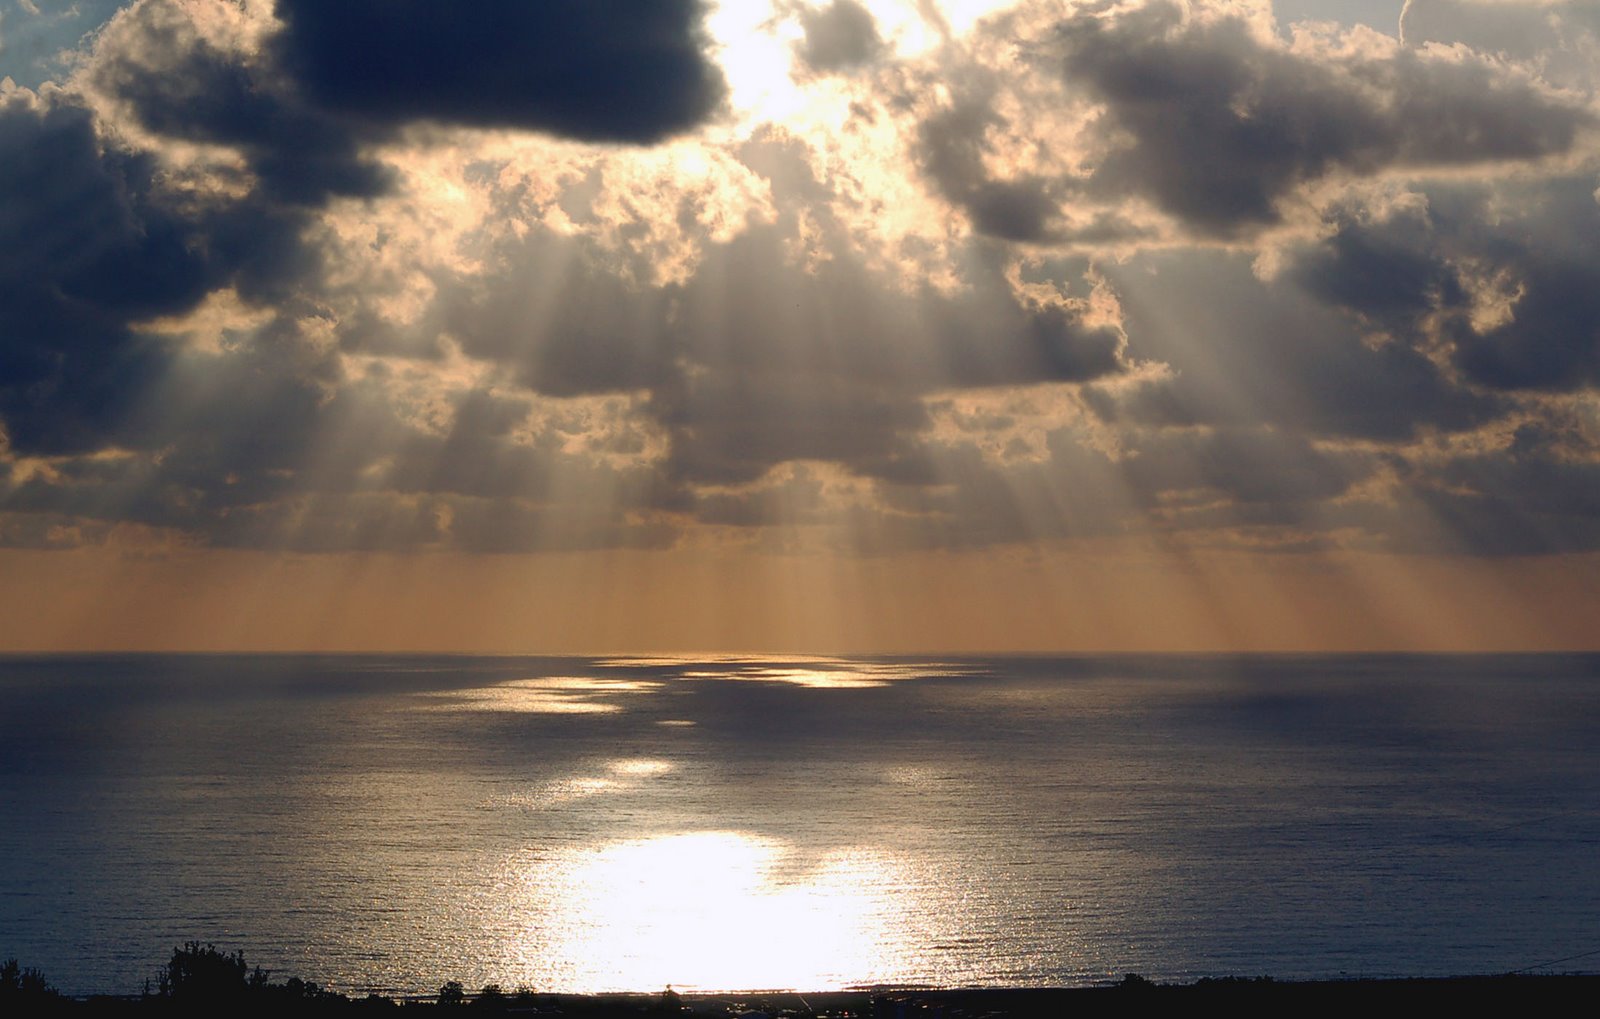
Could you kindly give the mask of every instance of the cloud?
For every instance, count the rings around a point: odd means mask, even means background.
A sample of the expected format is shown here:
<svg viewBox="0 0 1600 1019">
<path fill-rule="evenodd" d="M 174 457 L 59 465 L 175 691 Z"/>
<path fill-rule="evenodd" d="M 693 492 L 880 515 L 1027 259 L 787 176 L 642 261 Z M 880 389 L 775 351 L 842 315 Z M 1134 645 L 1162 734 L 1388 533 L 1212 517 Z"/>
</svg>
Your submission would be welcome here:
<svg viewBox="0 0 1600 1019">
<path fill-rule="evenodd" d="M 725 242 L 698 235 L 695 272 L 686 280 L 656 287 L 633 282 L 598 245 L 536 229 L 509 235 L 494 252 L 495 273 L 440 282 L 440 325 L 475 357 L 502 363 L 522 385 L 556 396 L 638 391 L 650 394 L 644 409 L 670 437 L 664 483 L 670 486 L 748 484 L 786 462 L 822 460 L 867 477 L 929 480 L 925 461 L 915 453 L 915 437 L 927 424 L 922 398 L 941 390 L 1107 378 L 1125 371 L 1124 336 L 1110 311 L 1095 311 L 1092 293 L 1041 286 L 1041 293 L 1019 295 L 1002 259 L 979 255 L 962 267 L 965 286 L 948 293 L 930 287 L 902 290 L 893 274 L 866 264 L 848 232 L 817 197 L 829 194 L 806 167 L 807 153 L 773 140 L 745 155 L 765 179 L 779 214 L 770 224 L 750 223 Z M 561 207 L 581 221 L 607 200 L 603 190 Z M 825 256 L 813 264 L 798 255 L 803 223 Z M 1063 268 L 1086 288 L 1087 263 Z"/>
<path fill-rule="evenodd" d="M 723 85 L 695 3 L 653 5 L 636 19 L 585 4 L 392 5 L 142 0 L 108 24 L 69 82 L 0 96 L 0 541 L 52 547 L 134 533 L 227 547 L 515 552 L 727 541 L 866 554 L 1155 534 L 1178 543 L 1291 551 L 1332 546 L 1501 554 L 1595 548 L 1593 396 L 1600 383 L 1600 207 L 1589 137 L 1595 69 L 1575 35 L 1508 37 L 1493 51 L 1466 10 L 1460 40 L 1424 41 L 1421 0 L 1408 15 L 1408 49 L 1366 30 L 1306 29 L 1286 39 L 1257 4 L 1025 4 L 906 52 L 914 33 L 851 2 L 773 8 L 771 46 L 800 60 L 782 124 L 719 112 Z M 1551 3 L 1551 19 L 1587 17 Z"/>
<path fill-rule="evenodd" d="M 1407 0 L 1400 18 L 1400 35 L 1406 45 L 1416 47 L 1434 43 L 1449 45 L 1462 44 L 1473 50 L 1531 64 L 1544 79 L 1563 88 L 1575 88 L 1592 94 L 1596 86 L 1592 72 L 1600 52 L 1600 9 L 1582 0 L 1533 0 L 1519 3 L 1502 0 Z"/>
<path fill-rule="evenodd" d="M 714 113 L 726 90 L 720 71 L 707 59 L 701 26 L 702 10 L 697 0 L 671 0 L 642 4 L 619 0 L 571 0 L 530 4 L 512 0 L 481 0 L 467 5 L 430 0 L 355 0 L 334 4 L 310 0 L 277 0 L 277 13 L 286 26 L 275 46 L 282 66 L 317 106 L 373 124 L 393 125 L 425 120 L 479 127 L 521 128 L 592 141 L 651 142 L 694 128 Z"/>
<path fill-rule="evenodd" d="M 937 389 L 1099 378 L 1123 371 L 1121 332 L 1112 325 L 1088 323 L 1081 305 L 1021 306 L 999 276 L 977 277 L 983 286 L 961 296 L 895 294 L 865 267 L 842 253 L 810 273 L 792 262 L 782 230 L 751 228 L 726 245 L 708 247 L 697 275 L 684 285 L 657 292 L 631 286 L 593 267 L 594 253 L 578 251 L 552 261 L 566 267 L 557 279 L 508 276 L 450 300 L 449 322 L 473 354 L 502 361 L 534 390 L 557 395 L 645 390 L 652 394 L 646 410 L 670 434 L 672 453 L 664 467 L 672 484 L 750 482 L 784 462 L 826 460 L 872 477 L 917 471 L 907 443 L 927 423 L 920 397 Z M 530 249 L 563 242 L 544 238 L 517 244 L 507 266 L 546 266 L 553 260 Z"/>
<path fill-rule="evenodd" d="M 1305 42 L 1290 46 L 1238 15 L 1187 10 L 1176 3 L 1154 0 L 1111 16 L 1091 10 L 1065 20 L 1056 29 L 1062 73 L 1069 85 L 1085 89 L 1106 108 L 1097 126 L 1102 148 L 1085 188 L 1093 195 L 1144 197 L 1202 235 L 1227 236 L 1281 219 L 1280 203 L 1300 186 L 1337 174 L 1367 176 L 1393 168 L 1426 168 L 1533 159 L 1569 151 L 1580 130 L 1593 125 L 1593 114 L 1501 65 L 1467 53 L 1423 53 L 1383 46 L 1373 37 L 1367 45 L 1345 49 Z"/>
<path fill-rule="evenodd" d="M 798 57 L 813 71 L 822 73 L 846 71 L 871 62 L 884 52 L 885 47 L 872 14 L 854 0 L 833 0 L 828 6 L 816 9 L 802 8 L 798 16 L 805 36 L 797 49 Z"/>
<path fill-rule="evenodd" d="M 362 154 L 362 147 L 375 139 L 373 134 L 307 102 L 260 48 L 261 25 L 252 33 L 208 33 L 194 11 L 169 2 L 143 2 L 124 11 L 103 30 L 84 83 L 112 109 L 133 119 L 143 129 L 165 139 L 228 146 L 244 155 L 257 198 L 277 203 L 316 206 L 335 196 L 372 197 L 387 191 L 391 182 L 382 168 Z"/>
<path fill-rule="evenodd" d="M 1129 387 L 1090 392 L 1091 403 L 1112 421 L 1155 427 L 1232 426 L 1263 422 L 1311 436 L 1396 442 L 1414 437 L 1419 430 L 1465 430 L 1486 423 L 1503 410 L 1492 397 L 1460 388 L 1427 356 L 1405 343 L 1366 343 L 1358 326 L 1294 287 L 1258 279 L 1245 258 L 1213 255 L 1204 259 L 1153 255 L 1107 272 L 1122 296 L 1132 355 L 1166 365 L 1170 370 Z"/>
<path fill-rule="evenodd" d="M 1553 429 L 1545 422 L 1533 422 L 1518 429 L 1507 448 L 1448 460 L 1417 492 L 1431 514 L 1443 526 L 1433 540 L 1473 554 L 1547 554 L 1600 548 L 1600 447 L 1593 434 Z"/>
<path fill-rule="evenodd" d="M 1538 78 L 1538 66 L 1513 63 L 1463 48 L 1408 49 L 1375 32 L 1303 33 L 1285 40 L 1262 8 L 1149 0 L 1139 3 L 1082 5 L 1064 18 L 997 18 L 986 27 L 994 42 L 945 79 L 951 99 L 924 117 L 918 155 L 932 182 L 982 233 L 1004 240 L 1102 246 L 1152 233 L 1146 210 L 1156 210 L 1191 238 L 1228 240 L 1283 223 L 1290 205 L 1309 202 L 1311 188 L 1394 173 L 1536 161 L 1569 153 L 1596 120 L 1588 106 Z M 1002 47 L 1000 32 L 1023 34 Z"/>
<path fill-rule="evenodd" d="M 1223 430 L 1214 432 L 1167 435 L 1161 441 L 1146 443 L 1128 463 L 1128 471 L 1142 489 L 1155 493 L 1186 492 L 1219 492 L 1246 504 L 1303 505 L 1342 494 L 1358 474 L 1336 458 L 1317 451 L 1302 437 L 1255 430 Z"/>
<path fill-rule="evenodd" d="M 1348 504 L 1333 515 L 1339 524 L 1360 526 L 1376 536 L 1383 547 L 1410 553 L 1440 553 L 1490 557 L 1544 555 L 1592 551 L 1600 547 L 1600 441 L 1592 415 L 1555 408 L 1526 421 L 1498 443 L 1430 462 L 1406 465 L 1390 499 Z"/>
<path fill-rule="evenodd" d="M 511 3 L 495 0 L 463 7 L 429 0 L 327 4 L 278 0 L 275 22 L 253 10 L 222 17 L 164 0 L 146 0 L 122 12 L 101 34 L 85 84 L 115 110 L 162 138 L 227 146 L 243 153 L 262 199 L 314 206 L 336 197 L 377 197 L 393 187 L 391 175 L 369 154 L 373 146 L 394 141 L 399 130 L 416 122 L 540 131 L 582 140 L 648 143 L 692 129 L 714 114 L 725 89 L 720 71 L 706 58 L 699 4 L 686 0 L 640 6 L 613 2 Z"/>
<path fill-rule="evenodd" d="M 1025 175 L 1000 181 L 990 176 L 985 166 L 987 151 L 986 137 L 990 129 L 1004 122 L 988 104 L 986 96 L 968 96 L 928 118 L 922 125 L 919 138 L 919 157 L 926 173 L 946 199 L 965 210 L 977 232 L 1003 240 L 1022 242 L 1041 242 L 1060 239 L 1061 187 L 1041 176 Z"/>
<path fill-rule="evenodd" d="M 356 23 L 312 11 L 285 33 L 256 9 L 146 1 L 128 7 L 101 32 L 71 91 L 53 86 L 38 94 L 13 88 L 0 102 L 0 397 L 0 434 L 11 457 L 63 457 L 119 451 L 113 460 L 62 461 L 11 486 L 4 504 L 37 520 L 81 521 L 86 539 L 121 521 L 188 533 L 213 543 L 317 548 L 402 546 L 447 540 L 494 545 L 487 535 L 450 534 L 422 495 L 483 501 L 536 497 L 552 473 L 569 477 L 578 458 L 487 429 L 484 407 L 519 405 L 514 397 L 459 400 L 441 433 L 397 417 L 385 373 L 352 379 L 324 332 L 342 327 L 327 302 L 339 300 L 320 219 L 334 201 L 390 197 L 398 180 L 372 150 L 412 119 L 449 119 L 476 124 L 526 116 L 528 127 L 623 140 L 646 140 L 686 128 L 711 111 L 721 80 L 702 55 L 695 5 L 659 5 L 607 28 L 599 5 L 522 7 L 487 13 L 562 53 L 561 78 L 546 80 L 544 98 L 494 88 L 496 71 L 470 82 L 459 45 L 485 30 L 469 16 L 430 38 L 446 48 L 429 109 L 353 112 L 330 105 L 291 72 L 318 70 L 317 55 Z M 179 322 L 219 292 L 269 313 L 261 322 L 203 338 L 203 350 L 151 322 Z M 563 525 L 531 530 L 573 541 L 600 540 L 605 531 Z M 402 48 L 422 41 L 397 23 L 391 43 Z M 493 109 L 479 116 L 464 106 L 476 89 Z M 502 519 L 466 504 L 457 519 Z M 35 537 L 45 531 L 9 526 L 7 533 Z M 443 5 L 418 12 L 438 22 Z M 615 61 L 622 70 L 604 75 L 599 64 Z"/>
<path fill-rule="evenodd" d="M 1294 272 L 1310 291 L 1417 350 L 1430 349 L 1445 353 L 1467 382 L 1491 391 L 1543 390 L 1570 391 L 1600 383 L 1600 250 L 1594 239 L 1600 227 L 1600 205 L 1593 196 L 1593 177 L 1587 174 L 1488 189 L 1467 183 L 1429 188 L 1425 206 L 1375 222 L 1345 219 L 1325 242 L 1304 254 Z"/>
<path fill-rule="evenodd" d="M 129 328 L 140 317 L 180 309 L 199 299 L 214 276 L 211 267 L 191 250 L 185 223 L 152 200 L 150 162 L 125 153 L 103 158 L 90 114 L 84 107 L 16 90 L 0 96 L 0 230 L 0 413 L 13 452 L 73 453 L 96 449 L 109 442 L 135 442 L 121 428 L 140 390 L 160 375 L 168 357 L 161 345 Z"/>
</svg>

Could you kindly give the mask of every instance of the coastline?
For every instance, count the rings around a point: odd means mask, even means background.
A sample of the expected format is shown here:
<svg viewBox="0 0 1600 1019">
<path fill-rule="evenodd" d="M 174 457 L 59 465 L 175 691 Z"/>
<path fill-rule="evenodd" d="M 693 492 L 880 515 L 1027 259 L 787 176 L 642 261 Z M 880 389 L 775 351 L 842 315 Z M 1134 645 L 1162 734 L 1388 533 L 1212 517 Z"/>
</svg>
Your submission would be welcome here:
<svg viewBox="0 0 1600 1019">
<path fill-rule="evenodd" d="M 253 1014 L 322 1014 L 393 1009 L 422 1010 L 466 1008 L 480 1014 L 569 1015 L 593 1019 L 670 1015 L 751 1019 L 964 1019 L 970 1017 L 1041 1019 L 1062 1015 L 1120 1015 L 1152 1008 L 1227 1008 L 1251 1013 L 1290 1008 L 1341 1008 L 1413 1006 L 1526 1009 L 1557 1006 L 1600 994 L 1600 973 L 1522 973 L 1445 977 L 1359 977 L 1317 980 L 1278 980 L 1271 977 L 1208 977 L 1187 983 L 1160 984 L 1132 973 L 1115 982 L 1086 987 L 874 988 L 813 992 L 779 991 L 726 993 L 686 992 L 567 994 L 490 987 L 470 992 L 452 981 L 435 993 L 394 996 L 346 994 L 293 978 L 283 983 L 251 982 L 159 989 L 140 995 L 63 996 L 36 982 L 41 975 L 34 971 L 35 985 L 0 987 L 0 1007 L 20 1006 L 31 1012 L 95 1016 L 190 1014 L 199 1009 L 234 1008 Z"/>
</svg>

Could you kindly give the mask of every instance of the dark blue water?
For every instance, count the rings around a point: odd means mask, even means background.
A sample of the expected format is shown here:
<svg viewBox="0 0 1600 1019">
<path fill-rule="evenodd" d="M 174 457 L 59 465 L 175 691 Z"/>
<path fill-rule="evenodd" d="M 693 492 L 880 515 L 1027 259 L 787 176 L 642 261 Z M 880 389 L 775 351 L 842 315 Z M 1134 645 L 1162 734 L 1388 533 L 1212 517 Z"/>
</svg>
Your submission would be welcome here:
<svg viewBox="0 0 1600 1019">
<path fill-rule="evenodd" d="M 545 989 L 831 987 L 884 982 L 1077 984 L 1135 971 L 1160 980 L 1212 975 L 1450 974 L 1527 968 L 1600 948 L 1600 656 L 722 660 L 718 661 L 497 658 L 181 656 L 0 659 L 0 957 L 16 956 L 68 991 L 136 992 L 182 940 L 243 949 L 251 963 L 349 990 L 425 991 L 448 979 Z M 1596 969 L 1600 954 L 1552 968 Z"/>
</svg>

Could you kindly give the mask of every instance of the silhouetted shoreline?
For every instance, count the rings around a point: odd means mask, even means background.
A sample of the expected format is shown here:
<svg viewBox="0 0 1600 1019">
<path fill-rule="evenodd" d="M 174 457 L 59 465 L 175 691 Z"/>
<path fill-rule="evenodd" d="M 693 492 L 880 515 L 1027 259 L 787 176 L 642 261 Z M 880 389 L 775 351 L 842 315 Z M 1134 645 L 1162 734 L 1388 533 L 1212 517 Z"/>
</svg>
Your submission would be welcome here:
<svg viewBox="0 0 1600 1019">
<path fill-rule="evenodd" d="M 8 960 L 0 970 L 0 1011 L 98 1016 L 189 1014 L 216 1009 L 243 1009 L 249 1014 L 323 1014 L 400 1010 L 469 1010 L 474 1014 L 558 1015 L 600 1019 L 670 1015 L 769 1017 L 796 1019 L 964 1019 L 968 1017 L 1042 1017 L 1062 1015 L 1121 1015 L 1132 1009 L 1217 1007 L 1248 1012 L 1302 1008 L 1427 1007 L 1525 1010 L 1569 1004 L 1600 993 L 1600 974 L 1513 974 L 1428 978 L 1360 978 L 1317 980 L 1277 980 L 1270 977 L 1203 978 L 1193 982 L 1161 984 L 1132 973 L 1103 985 L 1063 988 L 877 988 L 816 992 L 679 993 L 669 988 L 653 993 L 563 994 L 488 986 L 474 991 L 450 980 L 435 993 L 393 996 L 344 994 L 295 977 L 274 982 L 265 971 L 248 967 L 242 955 L 192 943 L 180 948 L 139 994 L 72 997 L 56 992 L 48 975 Z"/>
</svg>

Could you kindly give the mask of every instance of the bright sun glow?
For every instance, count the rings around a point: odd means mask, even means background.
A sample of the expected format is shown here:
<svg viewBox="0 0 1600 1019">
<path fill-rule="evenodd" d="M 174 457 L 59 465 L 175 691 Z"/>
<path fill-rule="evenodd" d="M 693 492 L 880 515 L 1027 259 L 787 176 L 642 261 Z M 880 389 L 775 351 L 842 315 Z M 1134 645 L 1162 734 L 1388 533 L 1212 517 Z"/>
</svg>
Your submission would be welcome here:
<svg viewBox="0 0 1600 1019">
<path fill-rule="evenodd" d="M 783 123 L 804 113 L 813 102 L 796 74 L 795 49 L 805 38 L 805 30 L 796 14 L 799 5 L 725 0 L 712 8 L 705 25 L 715 45 L 715 57 L 728 83 L 730 105 L 742 121 Z M 861 4 L 872 14 L 877 31 L 889 51 L 900 57 L 912 57 L 933 49 L 948 33 L 952 39 L 970 31 L 982 18 L 1016 4 L 1014 0 L 867 0 Z M 816 9 L 826 7 L 825 3 L 813 2 L 804 6 Z"/>
<path fill-rule="evenodd" d="M 672 986 L 684 989 L 820 989 L 890 979 L 904 970 L 896 945 L 915 941 L 901 936 L 912 901 L 905 895 L 906 869 L 886 854 L 868 849 L 837 850 L 806 859 L 781 840 L 742 832 L 702 830 L 620 842 L 595 849 L 562 851 L 528 864 L 521 874 L 521 901 L 527 924 L 520 963 L 551 985 L 592 991 Z"/>
<path fill-rule="evenodd" d="M 705 25 L 716 46 L 716 57 L 728 82 L 730 104 L 741 116 L 781 121 L 805 105 L 805 97 L 791 76 L 792 49 L 799 36 L 798 27 L 792 21 L 779 19 L 764 4 L 743 2 L 724 2 L 712 10 Z"/>
</svg>

